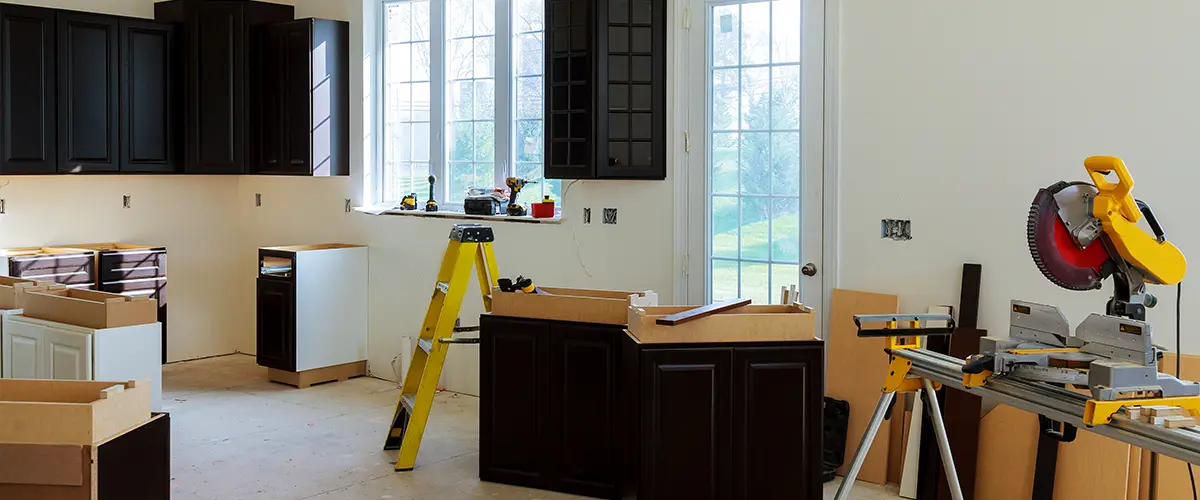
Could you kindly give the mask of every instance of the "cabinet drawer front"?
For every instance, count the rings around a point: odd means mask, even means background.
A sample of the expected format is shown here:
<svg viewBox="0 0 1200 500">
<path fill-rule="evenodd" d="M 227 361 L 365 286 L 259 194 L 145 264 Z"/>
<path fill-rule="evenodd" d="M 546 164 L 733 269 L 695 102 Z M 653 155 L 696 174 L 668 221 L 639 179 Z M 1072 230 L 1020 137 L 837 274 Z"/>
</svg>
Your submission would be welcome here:
<svg viewBox="0 0 1200 500">
<path fill-rule="evenodd" d="M 100 281 L 104 283 L 135 279 L 154 278 L 166 276 L 166 250 L 137 250 L 133 251 L 100 252 L 98 259 Z"/>
<path fill-rule="evenodd" d="M 94 259 L 92 253 L 81 253 L 77 254 L 48 254 L 31 256 L 9 257 L 10 272 L 15 276 L 19 273 L 31 273 L 37 271 L 50 271 L 45 275 L 58 271 L 86 271 L 91 272 L 94 268 Z"/>
<path fill-rule="evenodd" d="M 104 283 L 99 287 L 103 292 L 116 293 L 131 296 L 151 296 L 161 290 L 166 286 L 167 278 L 163 277 L 161 278 L 148 278 L 127 280 Z"/>
</svg>

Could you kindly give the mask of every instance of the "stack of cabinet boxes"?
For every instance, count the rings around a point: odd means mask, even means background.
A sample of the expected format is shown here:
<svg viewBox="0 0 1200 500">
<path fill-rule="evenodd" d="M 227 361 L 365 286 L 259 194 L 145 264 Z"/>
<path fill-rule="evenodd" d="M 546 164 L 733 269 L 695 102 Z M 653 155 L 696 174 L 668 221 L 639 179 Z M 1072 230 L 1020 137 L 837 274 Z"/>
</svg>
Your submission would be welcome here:
<svg viewBox="0 0 1200 500">
<path fill-rule="evenodd" d="M 39 378 L 63 380 L 113 380 L 147 378 L 152 380 L 154 408 L 161 407 L 161 364 L 165 361 L 166 281 L 164 247 L 114 244 L 86 244 L 73 246 L 7 250 L 0 255 L 4 260 L 0 269 L 14 276 L 0 281 L 0 297 L 10 297 L 0 302 L 4 319 L 0 332 L 0 375 L 6 378 Z"/>
</svg>

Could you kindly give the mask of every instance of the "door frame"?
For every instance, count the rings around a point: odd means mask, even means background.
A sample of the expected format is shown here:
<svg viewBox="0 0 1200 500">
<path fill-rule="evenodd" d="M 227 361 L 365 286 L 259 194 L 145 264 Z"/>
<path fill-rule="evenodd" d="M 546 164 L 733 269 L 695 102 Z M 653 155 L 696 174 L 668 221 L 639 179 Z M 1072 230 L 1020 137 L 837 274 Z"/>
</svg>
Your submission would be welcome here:
<svg viewBox="0 0 1200 500">
<path fill-rule="evenodd" d="M 803 0 L 821 3 L 823 48 L 822 191 L 820 282 L 823 307 L 827 309 L 834 289 L 839 283 L 838 255 L 839 131 L 838 125 L 839 103 L 838 81 L 840 45 L 840 14 L 841 0 Z M 704 279 L 704 276 L 690 276 L 691 258 L 707 259 L 708 255 L 690 256 L 693 216 L 709 216 L 700 209 L 704 207 L 703 198 L 709 193 L 695 193 L 693 187 L 694 175 L 707 176 L 705 171 L 690 171 L 691 137 L 704 133 L 708 129 L 693 132 L 688 129 L 694 112 L 706 114 L 706 109 L 693 110 L 690 104 L 696 98 L 691 90 L 676 81 L 667 87 L 673 95 L 668 99 L 675 111 L 670 117 L 673 131 L 670 150 L 674 157 L 674 260 L 673 271 L 675 303 L 693 302 L 689 296 L 690 279 Z M 705 36 L 706 12 L 694 12 L 692 0 L 672 2 L 669 9 L 671 77 L 685 81 L 691 79 L 682 75 L 698 74 L 702 77 L 707 68 L 689 67 L 694 50 L 707 50 Z M 820 338 L 825 338 L 829 325 L 828 315 L 820 311 Z M 696 154 L 706 154 L 701 149 Z"/>
</svg>

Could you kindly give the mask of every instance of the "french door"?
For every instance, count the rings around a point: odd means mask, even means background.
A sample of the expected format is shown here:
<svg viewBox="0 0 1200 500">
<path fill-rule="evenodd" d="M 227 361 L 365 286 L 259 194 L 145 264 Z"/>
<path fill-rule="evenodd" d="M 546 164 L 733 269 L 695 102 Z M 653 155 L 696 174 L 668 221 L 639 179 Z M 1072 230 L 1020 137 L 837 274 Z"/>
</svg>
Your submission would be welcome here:
<svg viewBox="0 0 1200 500">
<path fill-rule="evenodd" d="M 824 125 L 824 0 L 686 0 L 684 40 L 680 47 L 683 73 L 679 86 L 686 95 L 682 113 L 688 130 L 684 144 L 686 200 L 683 217 L 687 244 L 683 283 L 687 303 L 704 303 L 739 297 L 753 299 L 756 304 L 778 304 L 783 287 L 796 286 L 804 303 L 820 311 L 824 292 L 821 277 Z"/>
</svg>

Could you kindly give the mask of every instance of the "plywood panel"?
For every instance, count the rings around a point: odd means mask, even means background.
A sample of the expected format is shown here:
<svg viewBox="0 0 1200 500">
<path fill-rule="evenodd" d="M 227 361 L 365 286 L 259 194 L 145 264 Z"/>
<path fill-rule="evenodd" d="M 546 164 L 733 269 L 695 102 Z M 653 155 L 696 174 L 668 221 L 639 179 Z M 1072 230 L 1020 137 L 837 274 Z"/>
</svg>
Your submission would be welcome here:
<svg viewBox="0 0 1200 500">
<path fill-rule="evenodd" d="M 1104 437 L 1086 430 L 1080 429 L 1074 442 L 1059 445 L 1057 467 L 1054 485 L 1054 500 L 1077 500 L 1081 498 L 1087 498 L 1091 500 L 1127 500 L 1130 445 Z"/>
<path fill-rule="evenodd" d="M 905 424 L 907 424 L 905 406 L 906 395 L 897 395 L 897 400 L 895 404 L 890 422 L 890 437 L 888 445 L 888 463 L 887 482 L 896 484 L 900 483 L 902 477 L 905 446 L 904 438 L 906 434 Z"/>
<path fill-rule="evenodd" d="M 885 338 L 858 338 L 852 316 L 859 314 L 885 314 L 898 312 L 898 296 L 837 289 L 833 291 L 830 310 L 829 340 L 827 338 L 828 360 L 826 379 L 826 395 L 850 402 L 850 414 L 846 449 L 849 455 L 838 474 L 844 474 L 851 460 L 850 453 L 856 449 L 879 399 L 881 385 L 888 371 L 888 357 L 884 354 Z M 880 428 L 857 479 L 879 484 L 886 484 L 888 477 L 888 445 L 890 441 L 891 425 L 884 424 Z"/>
<path fill-rule="evenodd" d="M 979 442 L 979 458 L 977 462 L 975 496 L 976 500 L 1007 500 L 1032 497 L 1038 425 L 1036 416 L 1006 405 L 998 405 L 981 420 Z"/>
</svg>

